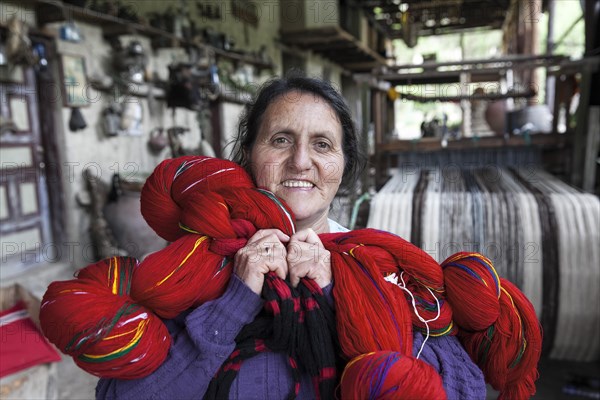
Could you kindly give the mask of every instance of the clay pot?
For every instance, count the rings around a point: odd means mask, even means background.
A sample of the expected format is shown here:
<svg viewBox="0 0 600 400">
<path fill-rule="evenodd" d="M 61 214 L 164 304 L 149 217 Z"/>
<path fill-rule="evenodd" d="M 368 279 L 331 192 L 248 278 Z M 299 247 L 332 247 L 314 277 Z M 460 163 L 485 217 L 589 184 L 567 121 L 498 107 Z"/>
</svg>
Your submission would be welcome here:
<svg viewBox="0 0 600 400">
<path fill-rule="evenodd" d="M 147 255 L 163 248 L 169 243 L 158 236 L 148 225 L 141 214 L 140 207 L 140 200 L 141 184 L 137 185 L 133 185 L 121 184 L 121 189 L 116 191 L 117 195 L 115 200 L 107 202 L 104 208 L 105 217 L 117 241 L 119 247 L 123 249 L 131 256 L 141 260 Z"/>
<path fill-rule="evenodd" d="M 154 128 L 150 133 L 150 137 L 148 141 L 148 146 L 153 153 L 157 154 L 161 152 L 168 144 L 168 137 L 164 133 L 163 128 Z"/>
<path fill-rule="evenodd" d="M 499 100 L 495 101 L 489 101 L 485 114 L 485 118 L 487 123 L 492 131 L 497 135 L 502 136 L 506 131 L 506 102 L 503 100 Z"/>
</svg>

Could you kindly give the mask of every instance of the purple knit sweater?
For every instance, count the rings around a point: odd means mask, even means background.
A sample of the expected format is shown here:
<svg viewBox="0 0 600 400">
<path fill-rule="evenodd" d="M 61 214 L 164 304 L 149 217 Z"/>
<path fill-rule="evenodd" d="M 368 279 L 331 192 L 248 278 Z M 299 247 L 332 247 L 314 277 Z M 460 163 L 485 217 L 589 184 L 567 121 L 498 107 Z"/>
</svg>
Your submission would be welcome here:
<svg viewBox="0 0 600 400">
<path fill-rule="evenodd" d="M 167 359 L 156 371 L 146 378 L 135 380 L 101 379 L 96 388 L 96 399 L 138 400 L 143 399 L 197 399 L 203 396 L 212 378 L 235 347 L 235 338 L 242 328 L 256 317 L 264 302 L 234 275 L 225 293 L 220 297 L 174 319 L 166 322 L 173 339 Z M 486 399 L 486 388 L 482 373 L 471 360 L 455 337 L 428 338 L 420 358 L 434 367 L 441 374 L 448 399 Z M 284 399 L 291 392 L 293 381 L 290 368 L 284 355 L 279 353 L 262 353 L 244 362 L 231 388 L 230 399 Z M 315 393 L 309 378 L 304 374 L 298 399 L 315 399 Z M 413 352 L 416 355 L 423 341 L 423 335 L 415 332 Z M 326 296 L 331 300 L 332 284 L 323 289 Z"/>
</svg>

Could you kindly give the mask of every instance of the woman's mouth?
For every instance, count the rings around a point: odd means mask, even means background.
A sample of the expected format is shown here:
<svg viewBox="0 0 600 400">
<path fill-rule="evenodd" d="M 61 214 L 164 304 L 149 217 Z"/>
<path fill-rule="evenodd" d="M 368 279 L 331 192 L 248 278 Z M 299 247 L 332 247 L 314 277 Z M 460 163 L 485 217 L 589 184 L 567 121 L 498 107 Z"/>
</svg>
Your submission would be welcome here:
<svg viewBox="0 0 600 400">
<path fill-rule="evenodd" d="M 303 180 L 286 180 L 282 182 L 282 186 L 286 187 L 287 188 L 312 188 L 315 186 L 312 182 Z"/>
</svg>

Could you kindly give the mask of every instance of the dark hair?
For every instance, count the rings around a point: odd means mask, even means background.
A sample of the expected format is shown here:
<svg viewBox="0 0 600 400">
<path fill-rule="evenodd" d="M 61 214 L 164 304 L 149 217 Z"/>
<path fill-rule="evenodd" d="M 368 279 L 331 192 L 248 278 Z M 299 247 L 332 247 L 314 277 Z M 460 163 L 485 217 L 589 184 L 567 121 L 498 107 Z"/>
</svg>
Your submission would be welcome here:
<svg viewBox="0 0 600 400">
<path fill-rule="evenodd" d="M 312 94 L 318 96 L 326 101 L 335 112 L 341 124 L 342 130 L 342 146 L 345 162 L 344 170 L 340 187 L 349 190 L 359 180 L 359 176 L 366 164 L 366 156 L 360 145 L 359 138 L 350 110 L 342 96 L 329 82 L 319 79 L 294 74 L 281 78 L 274 78 L 266 82 L 259 91 L 253 102 L 247 105 L 240 119 L 237 136 L 235 140 L 232 156 L 233 160 L 245 168 L 249 169 L 249 162 L 248 158 L 257 137 L 264 113 L 270 104 L 280 97 L 294 91 Z"/>
</svg>

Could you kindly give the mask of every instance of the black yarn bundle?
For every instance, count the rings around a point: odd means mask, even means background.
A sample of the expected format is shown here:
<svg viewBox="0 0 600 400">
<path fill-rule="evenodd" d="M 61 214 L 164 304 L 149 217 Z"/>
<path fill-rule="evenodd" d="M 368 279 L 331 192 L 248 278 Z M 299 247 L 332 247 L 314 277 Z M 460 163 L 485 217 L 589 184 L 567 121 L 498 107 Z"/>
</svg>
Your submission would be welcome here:
<svg viewBox="0 0 600 400">
<path fill-rule="evenodd" d="M 312 279 L 302 279 L 297 288 L 293 288 L 288 282 L 281 279 L 272 272 L 266 275 L 262 293 L 265 303 L 263 309 L 254 321 L 243 328 L 236 338 L 236 348 L 225 362 L 212 380 L 205 395 L 205 400 L 228 399 L 231 385 L 240 370 L 242 362 L 264 351 L 279 352 L 287 354 L 295 383 L 287 399 L 296 399 L 300 386 L 301 369 L 306 371 L 312 378 L 319 390 L 318 396 L 322 399 L 334 398 L 334 394 L 337 383 L 337 356 L 339 348 L 336 332 L 334 310 L 324 296 L 320 287 Z"/>
</svg>

